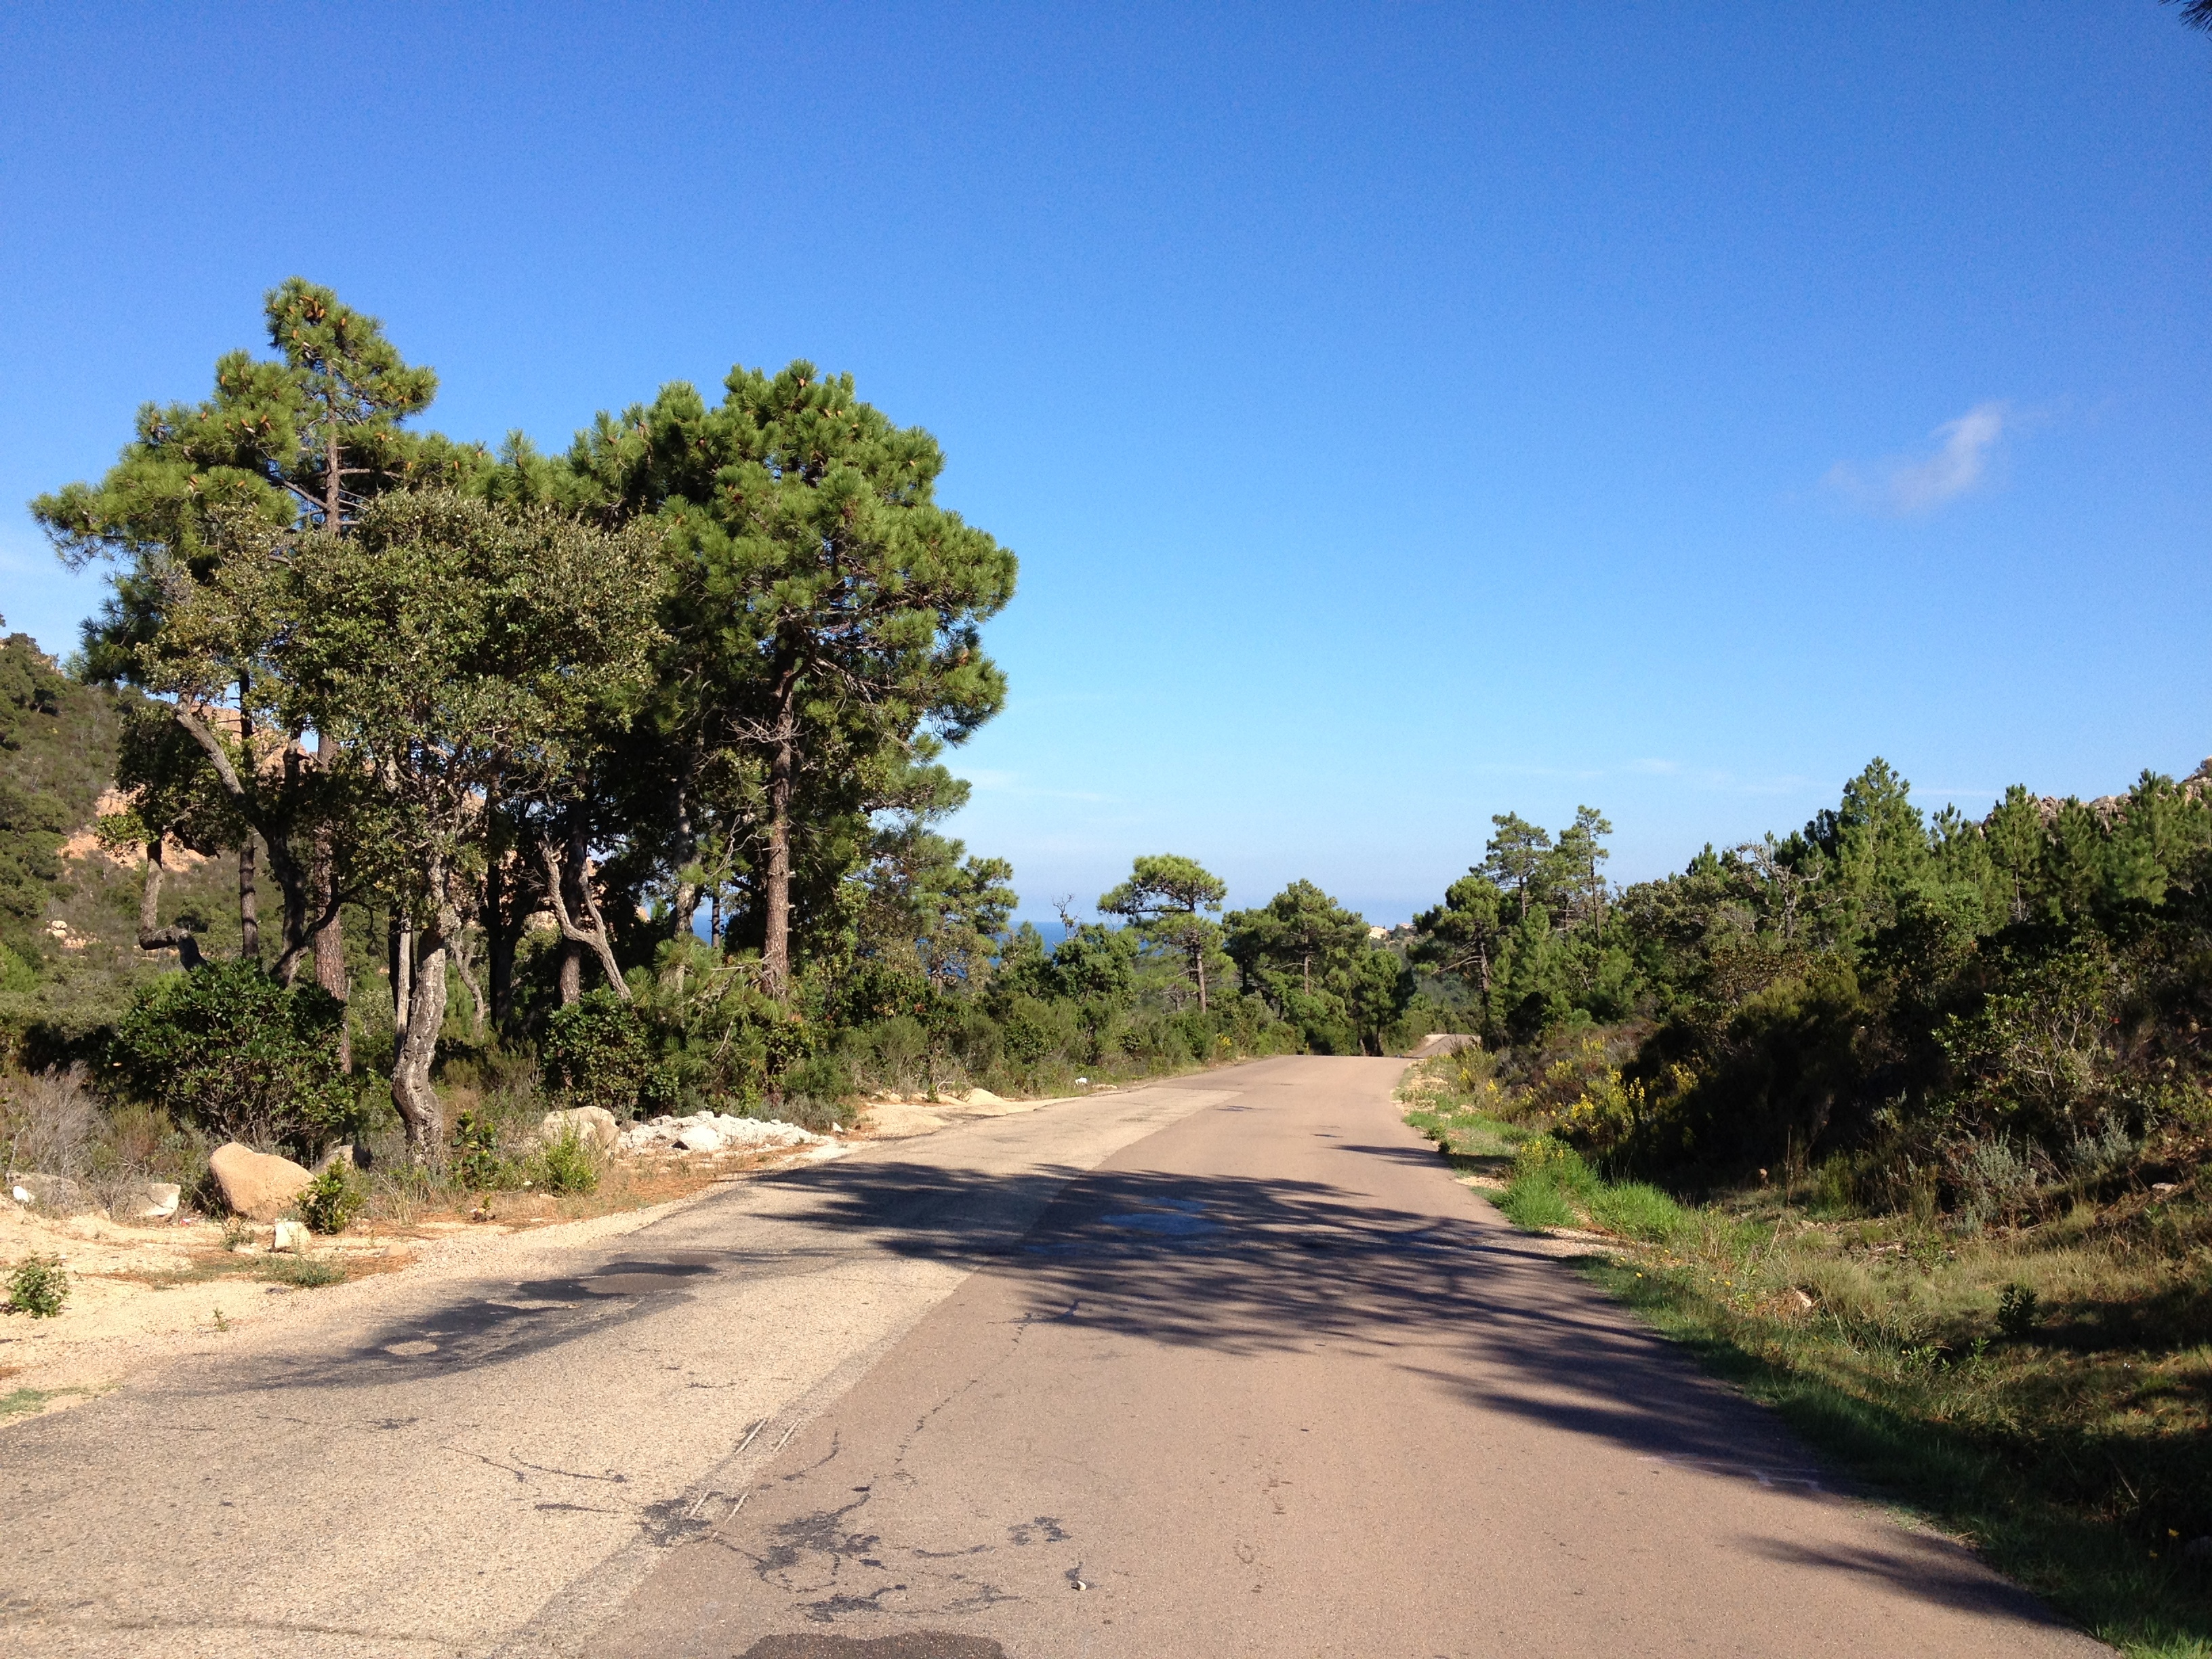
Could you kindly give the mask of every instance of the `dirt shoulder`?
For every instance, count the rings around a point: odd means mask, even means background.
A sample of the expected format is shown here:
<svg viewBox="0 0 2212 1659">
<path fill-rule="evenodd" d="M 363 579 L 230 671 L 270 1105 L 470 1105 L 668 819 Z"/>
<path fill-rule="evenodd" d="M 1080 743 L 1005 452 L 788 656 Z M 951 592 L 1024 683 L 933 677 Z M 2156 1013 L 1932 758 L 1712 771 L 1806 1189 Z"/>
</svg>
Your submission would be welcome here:
<svg viewBox="0 0 2212 1659">
<path fill-rule="evenodd" d="M 273 1251 L 274 1228 L 194 1217 L 167 1223 L 129 1225 L 94 1214 L 57 1218 L 0 1202 L 0 1264 L 34 1255 L 60 1259 L 70 1285 L 64 1308 L 56 1317 L 0 1316 L 0 1423 L 73 1406 L 115 1387 L 131 1373 L 213 1348 L 240 1327 L 278 1328 L 344 1314 L 373 1294 L 367 1281 L 400 1273 L 412 1277 L 497 1273 L 505 1258 L 602 1243 L 675 1213 L 727 1183 L 838 1156 L 849 1147 L 927 1134 L 962 1121 L 1032 1111 L 1054 1100 L 1008 1101 L 975 1091 L 973 1097 L 872 1101 L 835 1145 L 771 1152 L 614 1161 L 599 1192 L 585 1197 L 511 1192 L 484 1195 L 467 1212 L 427 1209 L 403 1222 L 361 1222 L 337 1237 L 317 1237 L 304 1253 Z"/>
</svg>

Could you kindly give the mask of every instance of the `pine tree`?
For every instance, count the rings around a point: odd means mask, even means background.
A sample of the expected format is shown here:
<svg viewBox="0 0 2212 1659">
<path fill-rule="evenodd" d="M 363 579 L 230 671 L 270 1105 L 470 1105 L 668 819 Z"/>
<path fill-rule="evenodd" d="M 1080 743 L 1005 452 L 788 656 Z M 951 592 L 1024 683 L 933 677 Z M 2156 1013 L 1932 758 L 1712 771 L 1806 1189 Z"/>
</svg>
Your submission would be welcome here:
<svg viewBox="0 0 2212 1659">
<path fill-rule="evenodd" d="M 670 386 L 652 405 L 601 418 L 571 449 L 561 477 L 539 468 L 530 484 L 619 520 L 653 514 L 665 532 L 671 566 L 657 691 L 640 725 L 657 747 L 659 802 L 672 866 L 707 873 L 700 852 L 708 825 L 720 825 L 731 848 L 744 841 L 759 915 L 763 983 L 774 995 L 789 994 L 795 890 L 805 886 L 809 836 L 842 844 L 825 873 L 832 888 L 862 849 L 866 814 L 887 800 L 912 766 L 963 740 L 1004 704 L 1004 677 L 980 648 L 980 627 L 1012 598 L 1015 556 L 933 499 L 944 456 L 926 430 L 898 427 L 856 396 L 850 375 L 825 377 L 801 361 L 776 374 L 733 369 L 721 404 L 710 410 L 690 386 Z M 687 927 L 701 884 L 683 879 L 676 925 Z"/>
</svg>

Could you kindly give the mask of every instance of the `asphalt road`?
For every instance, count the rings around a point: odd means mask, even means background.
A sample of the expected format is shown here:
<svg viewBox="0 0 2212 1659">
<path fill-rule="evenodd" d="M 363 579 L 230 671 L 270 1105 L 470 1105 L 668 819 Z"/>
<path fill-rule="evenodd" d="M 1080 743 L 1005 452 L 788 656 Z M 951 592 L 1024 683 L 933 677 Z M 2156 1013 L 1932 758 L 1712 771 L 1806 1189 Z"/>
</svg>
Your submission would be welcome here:
<svg viewBox="0 0 2212 1659">
<path fill-rule="evenodd" d="M 0 1636 L 11 1653 L 198 1655 L 228 1644 L 271 1655 L 750 1656 L 752 1659 L 1052 1659 L 1060 1656 L 2083 1655 L 2101 1652 L 1961 1552 L 1850 1498 L 1770 1417 L 1708 1380 L 1458 1187 L 1389 1103 L 1398 1062 L 1300 1058 L 969 1125 L 734 1188 L 597 1252 L 556 1251 L 471 1285 L 406 1282 L 323 1328 L 288 1330 L 0 1436 Z"/>
</svg>

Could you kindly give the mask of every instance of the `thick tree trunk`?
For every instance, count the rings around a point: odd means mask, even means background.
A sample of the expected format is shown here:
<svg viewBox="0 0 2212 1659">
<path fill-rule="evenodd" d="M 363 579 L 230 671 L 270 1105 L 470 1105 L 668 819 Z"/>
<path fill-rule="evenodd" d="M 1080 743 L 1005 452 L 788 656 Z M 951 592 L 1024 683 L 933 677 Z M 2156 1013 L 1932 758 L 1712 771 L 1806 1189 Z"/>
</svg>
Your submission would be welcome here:
<svg viewBox="0 0 2212 1659">
<path fill-rule="evenodd" d="M 771 997 L 781 1000 L 788 995 L 790 973 L 791 805 L 795 757 L 787 724 L 772 760 L 769 792 L 769 820 L 764 901 L 764 935 L 763 954 L 763 987 Z"/>
<path fill-rule="evenodd" d="M 255 842 L 250 832 L 238 849 L 238 881 L 239 910 L 241 932 L 240 960 L 258 962 L 260 945 L 258 911 L 257 863 Z"/>
<path fill-rule="evenodd" d="M 158 923 L 160 896 L 166 872 L 164 858 L 165 836 L 146 842 L 148 865 L 140 901 L 137 944 L 141 951 L 178 950 L 181 965 L 187 972 L 203 965 L 204 960 L 191 932 L 179 925 L 162 929 Z"/>
<path fill-rule="evenodd" d="M 458 916 L 447 911 L 425 933 L 420 962 L 413 974 L 405 1030 L 398 1046 L 392 1081 L 392 1099 L 405 1127 L 410 1157 L 419 1163 L 431 1160 L 446 1140 L 442 1106 L 429 1080 L 444 1014 L 449 932 L 458 932 Z"/>
</svg>

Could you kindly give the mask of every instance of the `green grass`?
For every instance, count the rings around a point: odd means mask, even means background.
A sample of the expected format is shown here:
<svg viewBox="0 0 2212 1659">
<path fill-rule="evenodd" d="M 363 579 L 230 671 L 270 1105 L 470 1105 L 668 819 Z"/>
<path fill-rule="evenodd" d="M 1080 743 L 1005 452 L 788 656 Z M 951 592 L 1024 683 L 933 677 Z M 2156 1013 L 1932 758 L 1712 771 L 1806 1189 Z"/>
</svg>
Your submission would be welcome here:
<svg viewBox="0 0 2212 1659">
<path fill-rule="evenodd" d="M 1494 1198 L 1498 1208 L 1516 1225 L 1531 1231 L 1577 1225 L 1583 1218 L 1565 1191 L 1551 1180 L 1539 1176 L 1517 1178 Z"/>
<path fill-rule="evenodd" d="M 89 1390 L 80 1389 L 68 1389 L 45 1390 L 31 1388 L 20 1388 L 5 1394 L 0 1394 L 0 1424 L 14 1418 L 41 1410 L 50 1401 L 67 1395 L 88 1394 Z"/>
<path fill-rule="evenodd" d="M 302 1288 L 323 1287 L 343 1282 L 346 1277 L 343 1268 L 331 1260 L 306 1256 L 270 1256 L 262 1258 L 258 1276 L 276 1282 Z"/>
<path fill-rule="evenodd" d="M 143 1282 L 159 1289 L 243 1278 L 264 1280 L 303 1288 L 322 1287 L 343 1282 L 348 1275 L 340 1262 L 325 1257 L 256 1253 L 252 1255 L 203 1256 L 178 1268 L 137 1276 Z"/>
<path fill-rule="evenodd" d="M 1674 1199 L 1656 1188 L 1643 1182 L 1607 1182 L 1596 1187 L 1586 1200 L 1591 1221 L 1601 1230 L 1645 1242 L 1664 1243 L 1678 1236 L 1690 1221 L 1688 1212 Z"/>
<path fill-rule="evenodd" d="M 1583 1270 L 1717 1373 L 1774 1407 L 1804 1438 L 1854 1478 L 1960 1537 L 2102 1640 L 2139 1659 L 2212 1659 L 2212 1565 L 2183 1556 L 2182 1545 L 2212 1534 L 2212 1207 L 2194 1194 L 2124 1193 L 2100 1205 L 2057 1194 L 2034 1225 L 1979 1231 L 1955 1217 L 1857 1214 L 1765 1186 L 1692 1206 L 1644 1183 L 1607 1182 L 1551 1137 L 1476 1109 L 1516 1110 L 1483 1077 L 1452 1078 L 1436 1068 L 1408 1075 L 1407 1121 L 1451 1152 L 1462 1138 L 1487 1132 L 1486 1157 L 1453 1163 L 1510 1179 L 1492 1198 L 1515 1224 L 1534 1231 L 1583 1224 L 1619 1238 L 1618 1253 L 1583 1261 Z"/>
<path fill-rule="evenodd" d="M 1989 1562 L 2134 1659 L 2204 1659 L 2212 1653 L 2212 1617 L 2204 1572 L 2178 1558 L 2179 1529 L 2159 1528 L 2162 1551 L 2131 1536 L 2094 1504 L 2085 1505 L 2076 1477 L 2106 1447 L 2099 1433 L 2028 1430 L 2008 1443 L 1977 1424 L 1938 1416 L 1948 1372 L 1986 1363 L 1987 1354 L 1948 1363 L 1936 1356 L 1892 1366 L 1888 1398 L 1871 1398 L 1817 1370 L 1820 1333 L 1791 1343 L 1679 1271 L 1641 1272 L 1632 1261 L 1591 1259 L 1582 1265 L 1588 1276 L 1689 1350 L 1710 1370 L 1771 1407 L 1804 1438 L 1857 1480 L 1903 1500 L 1921 1516 L 1970 1541 Z"/>
</svg>

